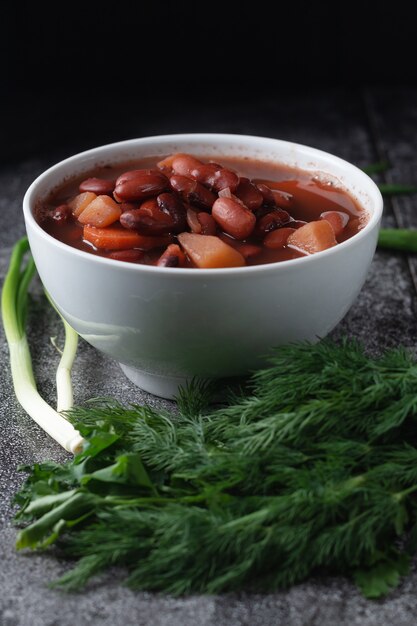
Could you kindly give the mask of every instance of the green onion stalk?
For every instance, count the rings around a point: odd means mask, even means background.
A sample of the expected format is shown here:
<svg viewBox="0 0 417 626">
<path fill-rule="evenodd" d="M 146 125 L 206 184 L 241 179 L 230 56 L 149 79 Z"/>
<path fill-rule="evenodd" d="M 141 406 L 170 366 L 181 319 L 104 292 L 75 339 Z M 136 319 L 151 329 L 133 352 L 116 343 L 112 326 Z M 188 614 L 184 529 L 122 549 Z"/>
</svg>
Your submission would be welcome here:
<svg viewBox="0 0 417 626">
<path fill-rule="evenodd" d="M 417 253 L 417 230 L 413 229 L 381 229 L 379 233 L 378 247 L 393 250 L 412 253 Z"/>
<path fill-rule="evenodd" d="M 42 398 L 37 389 L 32 367 L 32 361 L 27 339 L 25 327 L 27 308 L 28 288 L 36 270 L 33 258 L 29 259 L 22 269 L 24 258 L 29 249 L 28 238 L 22 238 L 14 247 L 2 292 L 1 305 L 3 324 L 9 348 L 11 371 L 15 394 L 22 407 L 39 426 L 68 451 L 74 453 L 80 451 L 84 440 L 79 433 L 65 417 L 55 410 Z M 66 410 L 72 407 L 72 389 L 69 376 L 77 345 L 77 333 L 65 322 L 65 344 L 57 374 L 58 404 L 58 411 Z"/>
</svg>

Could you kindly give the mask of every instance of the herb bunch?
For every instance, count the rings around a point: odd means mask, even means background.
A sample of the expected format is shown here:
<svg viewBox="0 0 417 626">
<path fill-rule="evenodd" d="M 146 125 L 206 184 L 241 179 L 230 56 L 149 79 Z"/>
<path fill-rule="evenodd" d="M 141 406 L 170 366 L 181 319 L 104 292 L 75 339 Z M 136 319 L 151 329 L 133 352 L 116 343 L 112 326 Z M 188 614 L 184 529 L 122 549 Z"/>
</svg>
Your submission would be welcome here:
<svg viewBox="0 0 417 626">
<path fill-rule="evenodd" d="M 191 592 L 216 592 L 246 588 L 266 591 L 286 587 L 319 572 L 343 574 L 353 578 L 367 597 L 379 597 L 397 585 L 407 570 L 417 542 L 417 364 L 406 351 L 396 350 L 376 359 L 368 358 L 357 343 L 323 341 L 316 345 L 293 345 L 277 350 L 266 369 L 257 372 L 242 391 L 232 394 L 220 408 L 210 408 L 210 387 L 195 383 L 180 394 L 177 415 L 137 405 L 123 406 L 112 401 L 97 401 L 68 412 L 68 417 L 87 441 L 84 451 L 65 464 L 43 463 L 34 465 L 17 501 L 21 505 L 18 520 L 30 522 L 18 535 L 18 548 L 45 548 L 56 541 L 65 555 L 77 559 L 75 567 L 54 584 L 69 591 L 82 587 L 91 576 L 114 564 L 127 566 L 127 584 L 136 588 L 183 594 Z"/>
</svg>

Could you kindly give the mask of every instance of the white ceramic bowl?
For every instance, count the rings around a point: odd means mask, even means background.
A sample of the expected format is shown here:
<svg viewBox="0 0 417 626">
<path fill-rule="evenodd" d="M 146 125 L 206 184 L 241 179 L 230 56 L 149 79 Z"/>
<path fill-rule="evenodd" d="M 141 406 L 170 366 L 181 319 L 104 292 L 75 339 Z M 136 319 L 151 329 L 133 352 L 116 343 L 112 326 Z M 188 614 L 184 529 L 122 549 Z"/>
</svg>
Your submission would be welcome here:
<svg viewBox="0 0 417 626">
<path fill-rule="evenodd" d="M 358 168 L 337 157 L 313 148 L 274 139 L 250 136 L 215 134 L 184 134 L 141 138 L 99 147 L 76 155 L 53 166 L 37 178 L 29 188 L 24 199 L 24 215 L 31 248 L 41 280 L 61 313 L 74 329 L 91 344 L 119 362 L 126 375 L 144 390 L 165 397 L 173 397 L 180 385 L 193 376 L 211 378 L 241 375 L 259 367 L 272 347 L 300 340 L 316 341 L 329 333 L 348 311 L 364 282 L 375 250 L 382 211 L 382 197 L 375 183 Z M 248 267 L 205 270 L 165 268 L 132 264 L 95 256 L 63 244 L 46 233 L 34 220 L 33 211 L 36 202 L 66 179 L 105 164 L 111 164 L 151 155 L 165 155 L 174 152 L 188 152 L 220 159 L 224 155 L 280 162 L 316 173 L 323 173 L 351 192 L 369 214 L 369 221 L 359 233 L 337 246 L 314 255 L 278 263 Z"/>
</svg>

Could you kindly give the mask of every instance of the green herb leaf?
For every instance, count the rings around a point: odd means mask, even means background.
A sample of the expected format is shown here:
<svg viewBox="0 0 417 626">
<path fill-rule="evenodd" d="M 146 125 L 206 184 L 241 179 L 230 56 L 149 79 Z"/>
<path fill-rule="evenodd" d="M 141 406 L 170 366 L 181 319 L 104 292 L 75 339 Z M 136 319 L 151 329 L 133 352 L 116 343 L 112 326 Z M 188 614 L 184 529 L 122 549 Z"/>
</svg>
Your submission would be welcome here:
<svg viewBox="0 0 417 626">
<path fill-rule="evenodd" d="M 399 585 L 401 578 L 409 572 L 410 566 L 410 558 L 406 555 L 402 554 L 395 559 L 383 560 L 378 563 L 368 570 L 359 570 L 355 573 L 354 578 L 356 583 L 365 597 L 375 599 L 385 595 Z"/>
<path fill-rule="evenodd" d="M 114 433 L 104 432 L 90 432 L 90 437 L 82 452 L 77 455 L 76 464 L 80 463 L 84 460 L 94 458 L 110 448 L 113 444 L 119 440 L 120 436 Z"/>
<path fill-rule="evenodd" d="M 96 502 L 96 498 L 90 494 L 78 491 L 70 493 L 70 498 L 63 500 L 62 493 L 56 497 L 57 502 L 57 506 L 50 508 L 47 513 L 42 514 L 42 508 L 40 509 L 41 517 L 24 529 L 18 535 L 16 545 L 17 549 L 45 547 L 58 538 L 57 528 L 61 531 L 65 528 L 65 523 L 69 521 L 77 522 L 94 512 Z M 36 511 L 35 506 L 32 511 Z"/>
<path fill-rule="evenodd" d="M 91 474 L 83 476 L 80 483 L 84 486 L 91 480 L 95 480 L 103 482 L 124 484 L 125 485 L 133 485 L 153 490 L 153 485 L 143 465 L 139 454 L 135 453 L 120 455 L 114 464 L 108 466 L 96 471 Z"/>
</svg>

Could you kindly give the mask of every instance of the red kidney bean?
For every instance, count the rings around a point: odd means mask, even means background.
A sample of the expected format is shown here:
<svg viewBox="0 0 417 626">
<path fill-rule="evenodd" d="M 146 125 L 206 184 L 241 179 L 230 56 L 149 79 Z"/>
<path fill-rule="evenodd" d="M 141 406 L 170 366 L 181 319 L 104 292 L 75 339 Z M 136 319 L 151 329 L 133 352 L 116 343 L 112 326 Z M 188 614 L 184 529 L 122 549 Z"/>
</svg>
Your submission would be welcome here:
<svg viewBox="0 0 417 626">
<path fill-rule="evenodd" d="M 140 170 L 132 170 L 124 173 L 116 180 L 116 184 L 114 192 L 114 196 L 117 201 L 129 201 L 141 200 L 149 197 L 158 195 L 169 188 L 169 183 L 168 179 L 163 173 L 158 170 L 146 169 Z"/>
<path fill-rule="evenodd" d="M 268 205 L 269 206 L 273 206 L 276 204 L 274 195 L 271 189 L 266 185 L 262 183 L 260 183 L 256 185 L 256 186 L 262 195 L 264 204 Z"/>
<path fill-rule="evenodd" d="M 69 218 L 72 214 L 70 207 L 66 204 L 62 204 L 49 211 L 48 215 L 54 222 L 60 225 L 66 223 Z"/>
<path fill-rule="evenodd" d="M 258 209 L 254 211 L 254 213 L 258 221 L 259 221 L 259 219 L 272 212 L 276 209 L 275 205 L 274 207 L 268 206 L 264 204 Z"/>
<path fill-rule="evenodd" d="M 79 189 L 80 193 L 85 192 L 91 192 L 97 195 L 112 195 L 115 187 L 115 181 L 103 179 L 93 177 L 85 180 L 80 184 Z"/>
<path fill-rule="evenodd" d="M 148 216 L 154 219 L 158 219 L 158 217 L 162 217 L 163 221 L 165 219 L 164 215 L 160 216 L 160 209 L 156 198 L 151 198 L 142 202 L 138 208 L 141 212 L 142 215 Z"/>
<path fill-rule="evenodd" d="M 165 173 L 168 172 L 170 175 L 172 172 L 172 166 L 174 159 L 180 156 L 183 156 L 179 153 L 175 153 L 168 156 L 163 159 L 157 163 L 157 168 Z"/>
<path fill-rule="evenodd" d="M 130 262 L 137 262 L 142 258 L 144 254 L 144 250 L 132 249 L 126 250 L 121 250 L 110 253 L 109 257 L 113 259 L 118 260 Z"/>
<path fill-rule="evenodd" d="M 240 178 L 239 183 L 234 193 L 244 204 L 248 209 L 252 211 L 258 209 L 262 204 L 264 200 L 263 194 L 261 192 L 249 179 L 245 178 Z"/>
<path fill-rule="evenodd" d="M 208 164 L 203 164 L 193 169 L 190 174 L 194 178 L 199 182 L 207 187 L 214 192 L 218 192 L 228 187 L 230 188 L 231 192 L 235 191 L 239 182 L 239 177 L 232 171 L 222 167 L 218 168 L 217 164 L 210 163 Z"/>
<path fill-rule="evenodd" d="M 217 197 L 202 185 L 193 179 L 180 175 L 173 175 L 170 179 L 170 183 L 173 190 L 177 192 L 181 197 L 185 201 L 201 208 L 211 208 Z"/>
<path fill-rule="evenodd" d="M 288 208 L 292 207 L 294 195 L 285 189 L 289 188 L 293 190 L 297 188 L 297 183 L 294 181 L 273 181 L 262 179 L 254 179 L 253 182 L 258 186 L 264 186 L 270 189 L 274 197 L 274 204 L 284 208 Z"/>
<path fill-rule="evenodd" d="M 238 248 L 238 251 L 246 258 L 244 259 L 249 259 L 255 256 L 261 252 L 262 251 L 262 247 L 251 244 L 244 244 Z"/>
<path fill-rule="evenodd" d="M 116 185 L 126 182 L 138 179 L 139 178 L 145 177 L 145 181 L 148 176 L 156 175 L 160 179 L 162 176 L 162 180 L 166 180 L 167 177 L 158 170 L 150 168 L 145 168 L 143 169 L 128 170 L 120 175 L 116 180 Z"/>
<path fill-rule="evenodd" d="M 245 239 L 253 232 L 256 222 L 256 218 L 254 214 L 233 198 L 218 198 L 215 202 L 212 209 L 212 216 L 222 229 L 222 230 L 236 239 L 241 240 Z"/>
<path fill-rule="evenodd" d="M 142 225 L 144 216 L 140 211 L 140 209 L 134 209 L 123 212 L 120 217 L 120 222 L 123 227 L 132 230 L 140 229 Z"/>
<path fill-rule="evenodd" d="M 174 226 L 174 221 L 172 217 L 161 210 L 156 199 L 151 199 L 144 202 L 139 209 L 128 210 L 121 214 L 120 218 L 120 222 L 123 227 L 131 230 L 135 230 L 139 233 L 145 235 L 158 235 L 167 234 L 171 232 Z"/>
<path fill-rule="evenodd" d="M 120 210 L 121 208 L 122 213 L 126 211 L 137 209 L 139 208 L 139 204 L 137 203 L 124 202 L 120 204 L 119 203 Z"/>
<path fill-rule="evenodd" d="M 273 249 L 281 248 L 285 246 L 288 238 L 296 229 L 289 227 L 283 227 L 270 232 L 267 234 L 263 242 L 264 246 L 268 248 Z"/>
<path fill-rule="evenodd" d="M 174 174 L 180 175 L 188 177 L 192 176 L 191 172 L 196 168 L 203 166 L 202 162 L 196 158 L 190 155 L 186 154 L 177 154 L 173 160 L 171 166 Z"/>
<path fill-rule="evenodd" d="M 217 227 L 215 219 L 210 214 L 203 212 L 199 212 L 197 215 L 198 222 L 200 223 L 201 227 L 200 233 L 203 235 L 216 235 Z"/>
<path fill-rule="evenodd" d="M 167 248 L 163 254 L 162 254 L 157 263 L 157 266 L 164 267 L 180 267 L 184 266 L 185 262 L 185 255 L 181 248 L 176 244 L 170 244 Z"/>
<path fill-rule="evenodd" d="M 275 203 L 277 206 L 282 207 L 289 208 L 292 206 L 293 202 L 293 195 L 287 192 L 278 190 L 271 190 L 274 197 Z"/>
<path fill-rule="evenodd" d="M 256 236 L 263 236 L 268 233 L 286 224 L 291 220 L 291 216 L 285 211 L 278 208 L 273 211 L 271 211 L 258 219 L 256 224 L 255 231 Z"/>
<path fill-rule="evenodd" d="M 212 186 L 213 190 L 217 192 L 227 187 L 229 187 L 233 194 L 236 189 L 239 183 L 239 178 L 236 173 L 232 171 L 225 168 L 222 168 L 216 172 Z"/>
<path fill-rule="evenodd" d="M 186 214 L 184 205 L 178 197 L 171 193 L 165 192 L 157 196 L 157 203 L 161 211 L 169 216 L 173 222 L 172 233 L 182 232 L 186 227 Z"/>
<path fill-rule="evenodd" d="M 200 163 L 194 165 L 190 170 L 188 175 L 196 180 L 202 184 L 211 187 L 210 182 L 211 179 L 219 169 L 215 164 L 209 163 Z"/>
</svg>

